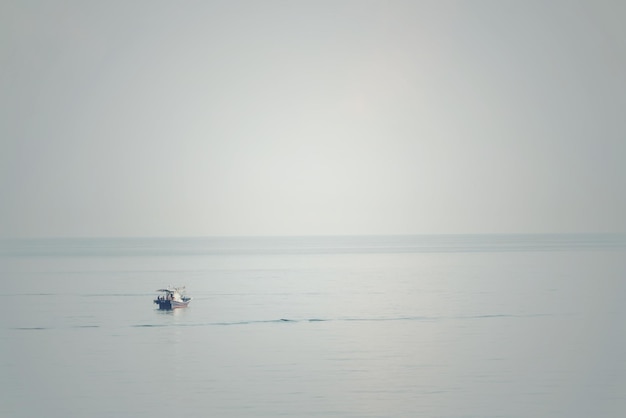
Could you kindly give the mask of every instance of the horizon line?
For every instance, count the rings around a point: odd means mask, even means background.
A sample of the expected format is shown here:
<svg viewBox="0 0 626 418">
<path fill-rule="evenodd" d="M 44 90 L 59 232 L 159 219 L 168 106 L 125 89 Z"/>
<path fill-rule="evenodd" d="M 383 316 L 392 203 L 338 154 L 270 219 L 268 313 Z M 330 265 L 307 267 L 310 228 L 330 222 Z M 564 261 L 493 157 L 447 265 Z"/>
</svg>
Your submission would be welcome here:
<svg viewBox="0 0 626 418">
<path fill-rule="evenodd" d="M 412 237 L 459 236 L 584 236 L 603 235 L 626 236 L 626 231 L 614 231 L 610 232 L 592 231 L 581 231 L 577 232 L 464 232 L 418 233 L 389 233 L 337 234 L 256 234 L 252 235 L 244 234 L 188 235 L 114 235 L 106 236 L 102 235 L 86 236 L 77 235 L 71 236 L 26 236 L 0 237 L 0 241 L 27 240 L 62 240 L 115 239 L 229 239 L 278 238 L 329 238 L 392 237 Z"/>
</svg>

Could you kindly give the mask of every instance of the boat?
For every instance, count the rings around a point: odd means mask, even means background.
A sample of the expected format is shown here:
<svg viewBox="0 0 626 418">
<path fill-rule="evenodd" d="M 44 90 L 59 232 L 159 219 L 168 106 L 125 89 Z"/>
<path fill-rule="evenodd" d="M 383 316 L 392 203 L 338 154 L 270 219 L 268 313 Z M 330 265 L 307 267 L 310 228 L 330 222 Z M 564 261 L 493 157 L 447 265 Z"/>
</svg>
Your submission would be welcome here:
<svg viewBox="0 0 626 418">
<path fill-rule="evenodd" d="M 170 287 L 168 288 L 158 289 L 157 292 L 162 292 L 162 295 L 159 295 L 153 302 L 158 305 L 160 310 L 172 310 L 178 308 L 182 308 L 187 307 L 191 299 L 191 298 L 184 295 L 185 287 Z"/>
</svg>

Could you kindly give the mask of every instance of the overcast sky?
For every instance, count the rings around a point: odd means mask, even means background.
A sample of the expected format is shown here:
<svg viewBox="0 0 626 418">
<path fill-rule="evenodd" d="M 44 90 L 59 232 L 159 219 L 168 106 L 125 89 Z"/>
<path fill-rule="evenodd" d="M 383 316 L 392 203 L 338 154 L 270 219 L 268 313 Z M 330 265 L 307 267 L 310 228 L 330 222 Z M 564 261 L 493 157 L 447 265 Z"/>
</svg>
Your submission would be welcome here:
<svg viewBox="0 0 626 418">
<path fill-rule="evenodd" d="M 232 1 L 2 1 L 0 9 L 0 236 L 151 236 L 466 233 L 626 231 L 626 3 L 619 1 Z"/>
</svg>

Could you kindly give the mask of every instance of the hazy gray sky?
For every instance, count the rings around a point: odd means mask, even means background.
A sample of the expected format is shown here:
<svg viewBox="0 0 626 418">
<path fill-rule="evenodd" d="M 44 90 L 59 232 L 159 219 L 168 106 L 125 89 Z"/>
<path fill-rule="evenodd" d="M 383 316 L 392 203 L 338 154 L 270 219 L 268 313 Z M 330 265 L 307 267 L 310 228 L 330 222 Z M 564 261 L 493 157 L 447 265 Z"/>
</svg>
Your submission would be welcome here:
<svg viewBox="0 0 626 418">
<path fill-rule="evenodd" d="M 624 1 L 363 1 L 4 1 L 0 5 L 0 236 L 166 236 L 203 235 L 626 231 L 626 9 Z"/>
</svg>

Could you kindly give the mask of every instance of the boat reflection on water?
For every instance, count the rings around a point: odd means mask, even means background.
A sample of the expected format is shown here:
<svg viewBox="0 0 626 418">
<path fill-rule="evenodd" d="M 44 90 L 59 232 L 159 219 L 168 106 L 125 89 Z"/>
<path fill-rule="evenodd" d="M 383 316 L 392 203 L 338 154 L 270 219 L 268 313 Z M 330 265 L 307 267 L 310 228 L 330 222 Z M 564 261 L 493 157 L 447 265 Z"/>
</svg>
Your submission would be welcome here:
<svg viewBox="0 0 626 418">
<path fill-rule="evenodd" d="M 162 289 L 158 289 L 157 292 L 163 292 L 153 302 L 158 305 L 158 310 L 173 310 L 179 308 L 183 308 L 187 307 L 191 299 L 189 296 L 184 295 L 185 287 L 170 287 Z"/>
</svg>

